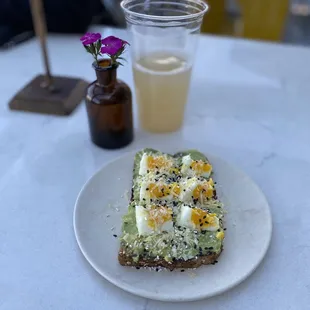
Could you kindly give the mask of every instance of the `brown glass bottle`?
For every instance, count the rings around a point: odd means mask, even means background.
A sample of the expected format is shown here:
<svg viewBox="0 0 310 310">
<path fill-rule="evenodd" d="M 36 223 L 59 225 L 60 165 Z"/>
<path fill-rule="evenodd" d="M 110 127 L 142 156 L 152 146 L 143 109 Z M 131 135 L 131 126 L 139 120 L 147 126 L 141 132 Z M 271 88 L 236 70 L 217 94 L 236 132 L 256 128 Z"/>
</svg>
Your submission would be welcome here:
<svg viewBox="0 0 310 310">
<path fill-rule="evenodd" d="M 104 59 L 100 61 L 98 66 L 95 62 L 92 67 L 95 69 L 97 80 L 90 84 L 87 89 L 86 100 L 86 106 L 87 110 L 90 133 L 93 143 L 100 147 L 108 149 L 115 149 L 123 147 L 132 142 L 133 138 L 132 102 L 132 94 L 128 85 L 122 81 L 117 79 L 117 65 L 111 66 L 109 59 Z"/>
</svg>

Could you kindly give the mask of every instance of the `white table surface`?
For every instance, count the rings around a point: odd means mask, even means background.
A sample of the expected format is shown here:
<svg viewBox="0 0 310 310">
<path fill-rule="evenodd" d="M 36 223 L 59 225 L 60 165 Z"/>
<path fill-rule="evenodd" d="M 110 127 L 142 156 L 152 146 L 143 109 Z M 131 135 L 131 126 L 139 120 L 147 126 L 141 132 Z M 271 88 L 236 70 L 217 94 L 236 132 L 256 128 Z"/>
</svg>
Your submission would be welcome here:
<svg viewBox="0 0 310 310">
<path fill-rule="evenodd" d="M 30 41 L 10 51 L 0 52 L 0 247 L 0 310 L 42 309 L 91 310 L 102 309 L 179 309 L 245 310 L 272 309 L 310 309 L 310 90 L 310 49 L 213 37 L 201 37 L 193 74 L 191 91 L 184 129 L 176 134 L 157 136 L 144 133 L 137 129 L 134 143 L 128 147 L 117 151 L 107 151 L 97 148 L 90 142 L 84 106 L 80 106 L 74 114 L 67 118 L 8 111 L 7 104 L 10 97 L 36 74 L 41 72 L 41 56 L 36 41 Z M 126 151 L 160 143 L 178 143 L 179 140 L 191 146 L 206 145 L 210 150 L 242 168 L 256 181 L 266 194 L 272 210 L 274 230 L 271 246 L 264 261 L 252 276 L 235 288 L 219 296 L 202 301 L 182 304 L 164 303 L 144 299 L 122 291 L 99 276 L 88 264 L 80 253 L 73 234 L 72 217 L 75 200 L 84 182 L 107 161 Z M 95 78 L 91 66 L 91 56 L 84 51 L 77 36 L 51 36 L 48 40 L 52 64 L 52 71 L 56 74 L 78 76 L 91 80 Z M 119 77 L 133 86 L 131 68 L 129 64 L 119 70 Z M 104 36 L 113 33 L 126 39 L 126 34 L 121 30 L 105 29 Z M 247 258 L 242 256 L 240 263 Z"/>
</svg>

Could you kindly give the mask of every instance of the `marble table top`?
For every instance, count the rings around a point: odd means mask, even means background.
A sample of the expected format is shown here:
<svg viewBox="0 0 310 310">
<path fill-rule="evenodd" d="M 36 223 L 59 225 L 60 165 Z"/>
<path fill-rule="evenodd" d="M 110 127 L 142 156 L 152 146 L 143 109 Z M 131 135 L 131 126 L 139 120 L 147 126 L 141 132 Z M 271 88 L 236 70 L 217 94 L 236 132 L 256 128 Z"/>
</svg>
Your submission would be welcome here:
<svg viewBox="0 0 310 310">
<path fill-rule="evenodd" d="M 184 128 L 181 132 L 168 135 L 153 135 L 142 132 L 137 125 L 135 142 L 125 149 L 114 151 L 101 150 L 90 142 L 84 105 L 80 106 L 74 114 L 66 118 L 8 111 L 7 103 L 16 91 L 42 70 L 40 52 L 35 41 L 30 41 L 9 51 L 0 51 L 1 84 L 0 88 L 0 310 L 33 310 L 62 309 L 71 310 L 122 309 L 171 310 L 202 309 L 225 310 L 292 309 L 305 310 L 310 308 L 310 190 L 310 49 L 305 48 L 208 36 L 201 36 L 193 73 L 192 83 Z M 150 145 L 178 143 L 180 140 L 193 146 L 204 144 L 212 152 L 239 166 L 255 180 L 265 193 L 271 207 L 274 229 L 271 246 L 263 262 L 251 277 L 233 289 L 221 295 L 202 301 L 181 304 L 165 303 L 143 299 L 122 291 L 99 276 L 88 264 L 80 253 L 73 234 L 72 217 L 75 200 L 84 182 L 107 161 L 126 151 Z M 94 79 L 90 57 L 81 47 L 77 36 L 51 36 L 48 41 L 53 74 L 79 76 L 90 81 Z M 119 69 L 119 77 L 133 86 L 131 67 L 129 64 Z M 98 29 L 105 35 L 115 34 L 127 39 L 124 30 Z"/>
</svg>

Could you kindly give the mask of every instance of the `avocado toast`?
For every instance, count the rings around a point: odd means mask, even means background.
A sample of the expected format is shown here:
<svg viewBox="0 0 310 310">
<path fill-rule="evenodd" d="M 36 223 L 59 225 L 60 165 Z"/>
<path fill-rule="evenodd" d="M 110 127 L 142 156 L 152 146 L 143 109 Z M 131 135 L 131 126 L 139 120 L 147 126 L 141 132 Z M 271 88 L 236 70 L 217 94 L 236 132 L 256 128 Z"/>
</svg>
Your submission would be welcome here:
<svg viewBox="0 0 310 310">
<path fill-rule="evenodd" d="M 124 266 L 147 267 L 165 267 L 170 269 L 179 268 L 196 268 L 202 265 L 215 263 L 223 248 L 224 231 L 223 226 L 223 210 L 221 202 L 218 200 L 214 183 L 212 177 L 212 167 L 207 158 L 200 152 L 193 150 L 170 155 L 151 149 L 144 149 L 136 154 L 134 162 L 132 192 L 127 214 L 123 218 L 121 244 L 119 254 L 119 263 Z"/>
</svg>

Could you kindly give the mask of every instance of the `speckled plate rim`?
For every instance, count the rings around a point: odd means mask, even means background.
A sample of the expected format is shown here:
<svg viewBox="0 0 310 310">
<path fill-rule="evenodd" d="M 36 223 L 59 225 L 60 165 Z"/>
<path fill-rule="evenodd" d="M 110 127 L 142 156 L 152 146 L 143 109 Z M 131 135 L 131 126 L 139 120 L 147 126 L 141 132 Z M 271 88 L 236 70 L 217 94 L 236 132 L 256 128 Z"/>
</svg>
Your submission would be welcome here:
<svg viewBox="0 0 310 310">
<path fill-rule="evenodd" d="M 255 265 L 248 273 L 241 277 L 236 281 L 214 292 L 208 292 L 195 296 L 170 297 L 162 296 L 150 291 L 146 291 L 143 289 L 138 289 L 131 285 L 121 282 L 115 277 L 111 276 L 104 270 L 102 270 L 84 248 L 80 237 L 80 233 L 77 227 L 77 219 L 78 207 L 81 196 L 86 189 L 91 180 L 98 176 L 108 166 L 130 155 L 133 156 L 139 150 L 127 152 L 120 156 L 107 162 L 86 181 L 79 193 L 75 203 L 73 217 L 73 227 L 77 243 L 82 253 L 90 265 L 103 277 L 111 283 L 120 288 L 135 295 L 154 300 L 173 302 L 180 302 L 200 300 L 215 296 L 223 293 L 238 285 L 252 274 L 262 262 L 269 248 L 272 235 L 272 218 L 269 205 L 265 196 L 256 183 L 245 173 L 234 165 L 216 155 L 210 155 L 213 153 L 205 152 L 209 158 L 216 158 L 224 162 L 234 170 L 247 179 L 251 184 L 259 193 L 265 202 L 266 210 L 268 217 L 266 224 L 268 236 L 263 249 L 260 255 L 257 259 Z M 225 243 L 224 248 L 225 250 Z"/>
</svg>

